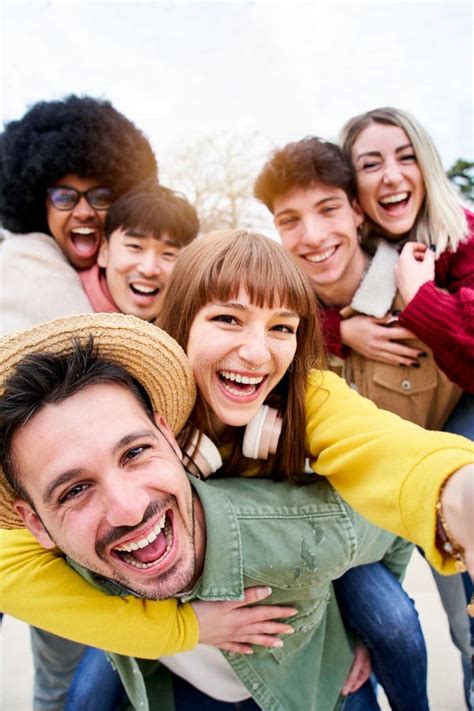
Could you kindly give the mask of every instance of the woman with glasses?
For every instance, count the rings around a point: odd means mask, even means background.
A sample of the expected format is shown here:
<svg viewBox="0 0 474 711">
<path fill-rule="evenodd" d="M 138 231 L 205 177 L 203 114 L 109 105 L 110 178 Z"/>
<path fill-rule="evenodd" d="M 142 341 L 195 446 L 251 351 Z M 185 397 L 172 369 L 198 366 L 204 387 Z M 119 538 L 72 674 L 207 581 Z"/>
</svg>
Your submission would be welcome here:
<svg viewBox="0 0 474 711">
<path fill-rule="evenodd" d="M 0 293 L 3 332 L 13 331 L 59 316 L 93 311 L 76 270 L 93 266 L 101 243 L 106 213 L 113 200 L 146 179 L 157 180 L 157 164 L 148 140 L 129 120 L 106 101 L 72 95 L 63 100 L 37 103 L 19 120 L 9 122 L 0 138 L 0 223 L 9 231 L 0 251 L 2 282 Z M 34 707 L 36 711 L 62 707 L 72 674 L 84 647 L 32 627 L 32 644 L 35 670 Z"/>
<path fill-rule="evenodd" d="M 91 305 L 84 293 L 76 270 L 92 266 L 95 262 L 101 239 L 106 212 L 112 201 L 144 180 L 157 178 L 157 164 L 149 142 L 137 128 L 108 102 L 88 97 L 71 96 L 63 100 L 37 103 L 20 119 L 9 123 L 1 137 L 0 190 L 0 220 L 3 227 L 15 236 L 8 236 L 2 248 L 2 274 L 4 280 L 0 304 L 3 316 L 2 331 L 7 332 L 61 315 L 92 311 Z"/>
</svg>

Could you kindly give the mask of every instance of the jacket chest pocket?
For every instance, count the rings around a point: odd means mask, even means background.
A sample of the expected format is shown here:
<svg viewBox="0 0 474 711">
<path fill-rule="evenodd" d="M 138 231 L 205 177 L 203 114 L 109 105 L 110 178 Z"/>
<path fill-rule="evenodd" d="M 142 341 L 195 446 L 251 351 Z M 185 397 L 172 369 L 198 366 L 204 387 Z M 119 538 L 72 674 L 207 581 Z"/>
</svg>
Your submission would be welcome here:
<svg viewBox="0 0 474 711">
<path fill-rule="evenodd" d="M 292 625 L 295 631 L 292 635 L 283 637 L 285 645 L 281 648 L 271 649 L 270 653 L 277 662 L 281 663 L 290 656 L 298 651 L 308 643 L 312 634 L 320 624 L 325 614 L 331 593 L 329 590 L 328 592 L 316 600 L 310 607 L 288 619 L 284 621 Z"/>
<path fill-rule="evenodd" d="M 397 367 L 377 362 L 374 368 L 373 381 L 378 385 L 401 396 L 409 397 L 421 393 L 428 393 L 438 387 L 438 373 L 434 361 L 430 358 L 421 364 L 421 368 Z"/>
</svg>

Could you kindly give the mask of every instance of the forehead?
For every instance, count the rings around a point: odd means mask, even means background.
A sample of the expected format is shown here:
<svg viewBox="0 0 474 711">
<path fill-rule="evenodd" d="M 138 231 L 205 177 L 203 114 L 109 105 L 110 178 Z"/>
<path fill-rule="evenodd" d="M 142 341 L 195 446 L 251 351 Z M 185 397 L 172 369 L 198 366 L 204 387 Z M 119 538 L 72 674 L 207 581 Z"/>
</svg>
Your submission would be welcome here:
<svg viewBox="0 0 474 711">
<path fill-rule="evenodd" d="M 135 228 L 131 227 L 129 228 L 121 227 L 113 231 L 109 239 L 111 242 L 114 238 L 118 241 L 122 241 L 128 238 L 136 239 L 144 244 L 153 245 L 158 249 L 170 247 L 180 248 L 176 241 L 167 230 L 162 231 L 159 236 L 156 235 L 150 231 L 144 230 L 140 227 Z"/>
<path fill-rule="evenodd" d="M 26 424 L 16 430 L 12 440 L 12 450 L 15 466 L 21 478 L 27 476 L 43 482 L 66 469 L 98 466 L 103 456 L 108 456 L 117 442 L 132 432 L 145 429 L 156 430 L 146 413 L 132 393 L 126 388 L 118 384 L 98 384 L 89 386 L 61 402 L 56 404 L 48 404 L 35 414 Z"/>
<path fill-rule="evenodd" d="M 353 153 L 360 154 L 358 153 L 388 149 L 394 149 L 411 143 L 404 129 L 398 126 L 378 123 L 371 123 L 362 131 L 354 142 Z"/>
<path fill-rule="evenodd" d="M 319 183 L 315 183 L 307 187 L 296 187 L 275 198 L 274 203 L 274 214 L 276 218 L 279 213 L 285 210 L 299 210 L 308 208 L 332 199 L 336 199 L 349 202 L 345 191 L 338 187 Z"/>
<path fill-rule="evenodd" d="M 52 187 L 65 186 L 84 192 L 92 188 L 102 185 L 100 180 L 92 177 L 84 178 L 74 173 L 69 173 L 64 175 L 59 179 L 54 182 Z"/>
<path fill-rule="evenodd" d="M 276 311 L 280 312 L 283 309 L 287 310 L 288 305 L 286 299 L 277 293 L 273 293 L 271 303 L 268 301 L 261 304 L 257 298 L 251 296 L 245 287 L 241 286 L 235 296 L 229 296 L 229 298 L 221 301 L 217 300 L 209 302 L 204 308 L 219 305 L 234 307 L 241 307 L 249 312 L 254 312 L 258 310 L 263 311 Z"/>
</svg>

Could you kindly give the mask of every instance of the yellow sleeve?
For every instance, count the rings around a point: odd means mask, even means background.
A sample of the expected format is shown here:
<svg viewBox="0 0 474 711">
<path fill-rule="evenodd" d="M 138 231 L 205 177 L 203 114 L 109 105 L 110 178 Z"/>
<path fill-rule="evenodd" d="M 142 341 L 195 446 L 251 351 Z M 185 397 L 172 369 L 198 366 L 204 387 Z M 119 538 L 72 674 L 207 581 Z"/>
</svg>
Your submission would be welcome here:
<svg viewBox="0 0 474 711">
<path fill-rule="evenodd" d="M 8 614 L 63 637 L 120 654 L 152 659 L 192 649 L 198 643 L 198 623 L 190 604 L 178 604 L 176 600 L 154 601 L 144 600 L 129 596 L 122 598 L 102 593 L 83 579 L 71 569 L 62 557 L 43 548 L 26 529 L 0 530 L 1 555 L 0 560 L 0 609 Z"/>
<path fill-rule="evenodd" d="M 456 435 L 425 430 L 391 413 L 379 409 L 369 400 L 357 394 L 337 375 L 328 371 L 313 371 L 309 377 L 306 398 L 307 424 L 306 433 L 308 450 L 311 456 L 313 471 L 328 478 L 348 504 L 373 523 L 420 545 L 433 566 L 444 573 L 455 572 L 453 560 L 435 547 L 435 507 L 442 484 L 457 469 L 474 461 L 474 443 Z"/>
</svg>

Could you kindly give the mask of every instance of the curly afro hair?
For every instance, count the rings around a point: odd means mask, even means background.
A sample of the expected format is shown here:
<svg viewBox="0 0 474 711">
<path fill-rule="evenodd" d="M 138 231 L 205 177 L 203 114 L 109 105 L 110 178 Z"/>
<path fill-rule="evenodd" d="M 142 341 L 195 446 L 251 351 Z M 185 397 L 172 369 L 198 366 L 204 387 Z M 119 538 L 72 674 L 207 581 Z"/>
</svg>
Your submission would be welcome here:
<svg viewBox="0 0 474 711">
<path fill-rule="evenodd" d="M 83 178 L 96 178 L 113 189 L 114 197 L 118 197 L 134 186 L 147 179 L 157 179 L 157 163 L 148 140 L 130 121 L 107 101 L 72 95 L 62 100 L 36 103 L 21 119 L 9 123 L 0 137 L 0 219 L 3 227 L 18 234 L 36 231 L 49 233 L 46 218 L 46 190 L 66 174 L 73 173 Z"/>
</svg>

